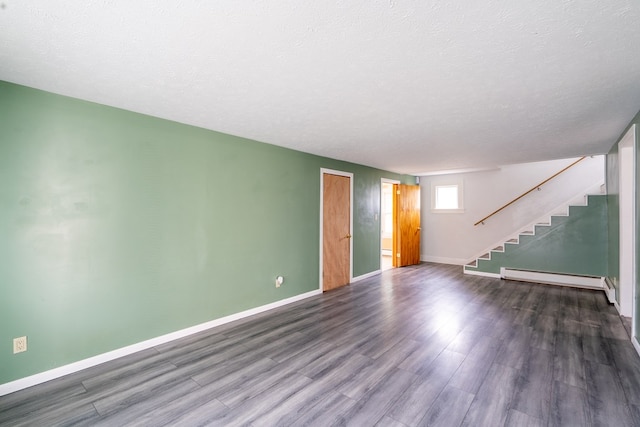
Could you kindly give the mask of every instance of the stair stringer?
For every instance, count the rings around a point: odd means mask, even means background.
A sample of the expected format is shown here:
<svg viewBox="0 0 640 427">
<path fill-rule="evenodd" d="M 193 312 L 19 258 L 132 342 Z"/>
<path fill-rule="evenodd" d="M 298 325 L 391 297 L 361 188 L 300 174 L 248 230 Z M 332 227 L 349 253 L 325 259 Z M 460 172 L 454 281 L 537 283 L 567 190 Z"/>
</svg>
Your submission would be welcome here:
<svg viewBox="0 0 640 427">
<path fill-rule="evenodd" d="M 601 195 L 605 194 L 605 186 L 604 182 L 600 181 L 577 194 L 546 213 L 523 227 L 501 239 L 497 243 L 486 248 L 469 259 L 464 263 L 464 267 L 469 266 L 475 263 L 480 259 L 491 259 L 491 252 L 504 252 L 504 250 L 495 250 L 499 247 L 504 248 L 506 243 L 513 244 L 519 244 L 520 240 L 520 235 L 535 234 L 535 225 L 542 226 L 551 223 L 551 216 L 569 216 L 569 206 L 587 206 L 587 199 L 589 195 Z M 488 273 L 487 275 L 491 277 L 500 277 L 499 274 Z M 477 273 L 473 270 L 470 274 Z M 465 273 L 467 272 L 465 267 Z"/>
<path fill-rule="evenodd" d="M 602 209 L 606 210 L 606 201 L 602 195 L 583 195 L 579 198 L 583 200 L 588 204 L 576 204 L 574 198 L 571 205 L 560 208 L 554 209 L 552 214 L 546 215 L 530 225 L 521 229 L 516 235 L 512 235 L 502 243 L 485 252 L 471 263 L 464 266 L 464 273 L 494 277 L 502 277 L 502 267 L 513 268 L 509 263 L 514 262 L 526 265 L 539 262 L 535 259 L 541 257 L 539 249 L 526 248 L 534 254 L 532 262 L 523 261 L 523 257 L 526 251 L 522 249 L 516 249 L 525 241 L 529 246 L 534 242 L 543 244 L 556 241 L 551 248 L 558 251 L 558 237 L 544 236 L 552 230 L 564 230 L 567 226 L 569 230 L 582 227 L 581 225 L 576 225 L 575 221 L 585 221 L 594 215 L 603 215 Z M 572 265 L 568 274 L 579 275 L 595 275 L 599 277 L 607 274 L 601 272 L 605 268 L 594 263 L 594 268 Z M 567 214 L 573 210 L 588 207 L 589 197 L 603 197 L 599 201 L 600 205 L 596 204 L 597 211 L 589 212 L 585 211 L 574 220 L 568 219 Z M 584 249 L 587 258 L 595 258 L 600 259 L 600 249 Z M 546 270 L 539 265 L 534 271 L 564 274 L 568 271 L 560 271 Z M 601 221 L 596 221 L 596 232 L 602 233 Z M 567 236 L 563 236 L 561 246 L 571 244 L 571 242 L 565 243 Z M 555 265 L 556 269 L 562 270 L 562 265 Z M 555 258 L 548 262 L 553 267 L 554 262 Z M 563 255 L 559 254 L 557 259 L 562 259 Z M 510 249 L 516 255 L 510 255 Z M 564 259 L 573 259 L 566 255 Z M 590 233 L 581 233 L 585 235 Z"/>
</svg>

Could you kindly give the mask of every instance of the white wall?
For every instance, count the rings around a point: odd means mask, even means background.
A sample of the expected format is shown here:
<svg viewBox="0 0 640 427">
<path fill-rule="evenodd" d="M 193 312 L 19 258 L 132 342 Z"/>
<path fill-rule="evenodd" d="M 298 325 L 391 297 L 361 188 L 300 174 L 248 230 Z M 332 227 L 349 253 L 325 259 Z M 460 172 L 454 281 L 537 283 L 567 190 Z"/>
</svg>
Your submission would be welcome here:
<svg viewBox="0 0 640 427">
<path fill-rule="evenodd" d="M 482 254 L 485 250 L 495 246 L 519 230 L 553 210 L 573 197 L 590 189 L 604 182 L 605 166 L 604 155 L 587 158 L 544 185 L 541 191 L 535 191 L 486 221 L 484 225 L 473 226 L 474 223 L 570 164 L 578 158 L 503 166 L 499 169 L 489 171 L 420 177 L 422 222 L 421 253 L 421 260 L 454 264 L 463 264 Z M 431 184 L 444 184 L 461 178 L 464 184 L 464 213 L 431 213 Z"/>
</svg>

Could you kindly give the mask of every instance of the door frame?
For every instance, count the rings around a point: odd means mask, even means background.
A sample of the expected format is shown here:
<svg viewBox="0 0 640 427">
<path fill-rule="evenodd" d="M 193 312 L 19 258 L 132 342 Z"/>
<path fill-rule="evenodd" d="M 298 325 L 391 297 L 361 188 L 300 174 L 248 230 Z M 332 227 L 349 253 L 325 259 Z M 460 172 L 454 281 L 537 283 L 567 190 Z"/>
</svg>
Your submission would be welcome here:
<svg viewBox="0 0 640 427">
<path fill-rule="evenodd" d="M 382 263 L 383 259 L 382 250 L 382 214 L 383 184 L 390 184 L 392 185 L 397 184 L 401 184 L 401 181 L 392 179 L 385 178 L 381 178 L 380 193 L 380 216 L 379 214 L 380 226 L 380 269 L 382 272 Z M 392 221 L 392 242 L 397 232 L 397 228 L 394 221 Z M 395 211 L 395 204 L 392 200 L 392 212 Z M 392 262 L 394 257 L 394 248 L 392 243 Z M 395 194 L 393 199 L 395 201 Z M 395 220 L 395 213 L 393 217 Z"/>
<path fill-rule="evenodd" d="M 349 234 L 353 236 L 353 188 L 354 174 L 349 172 L 334 170 L 333 169 L 321 168 L 320 171 L 320 204 L 319 245 L 319 290 L 323 293 L 323 246 L 324 224 L 324 217 L 323 213 L 324 203 L 324 175 L 327 174 L 349 177 L 350 187 L 349 225 Z M 349 240 L 349 282 L 353 281 L 353 237 Z"/>
<path fill-rule="evenodd" d="M 635 168 L 636 146 L 635 123 L 627 132 L 618 144 L 619 184 L 619 266 L 619 281 L 620 295 L 619 310 L 622 315 L 632 317 L 632 341 L 636 336 L 636 306 L 637 286 L 636 279 L 637 275 L 636 256 L 636 220 L 635 197 L 636 172 Z"/>
</svg>

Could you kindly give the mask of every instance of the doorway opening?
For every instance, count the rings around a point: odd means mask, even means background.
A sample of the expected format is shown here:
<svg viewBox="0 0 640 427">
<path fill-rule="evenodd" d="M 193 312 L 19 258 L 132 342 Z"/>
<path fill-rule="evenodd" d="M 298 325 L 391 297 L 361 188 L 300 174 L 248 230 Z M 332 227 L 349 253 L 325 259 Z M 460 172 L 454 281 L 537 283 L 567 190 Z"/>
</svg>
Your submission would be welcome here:
<svg viewBox="0 0 640 427">
<path fill-rule="evenodd" d="M 394 188 L 394 184 L 399 184 L 399 181 L 382 178 L 381 183 L 381 198 L 380 219 L 381 233 L 380 240 L 381 244 L 380 253 L 380 269 L 383 271 L 393 268 L 393 261 L 392 257 L 393 251 L 393 239 L 395 223 L 394 218 L 394 200 L 393 196 Z"/>
</svg>

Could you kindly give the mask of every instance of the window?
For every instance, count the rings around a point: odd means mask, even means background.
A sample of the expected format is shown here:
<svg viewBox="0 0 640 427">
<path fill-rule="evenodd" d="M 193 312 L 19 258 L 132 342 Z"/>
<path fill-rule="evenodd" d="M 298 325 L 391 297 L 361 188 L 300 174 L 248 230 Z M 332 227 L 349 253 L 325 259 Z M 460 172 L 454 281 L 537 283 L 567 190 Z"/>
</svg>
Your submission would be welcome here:
<svg viewBox="0 0 640 427">
<path fill-rule="evenodd" d="M 435 186 L 436 194 L 435 209 L 458 209 L 458 185 L 446 185 L 442 186 Z"/>
<path fill-rule="evenodd" d="M 461 180 L 454 180 L 441 183 L 432 183 L 431 190 L 432 212 L 443 213 L 460 213 L 464 212 L 463 205 L 463 188 Z"/>
</svg>

